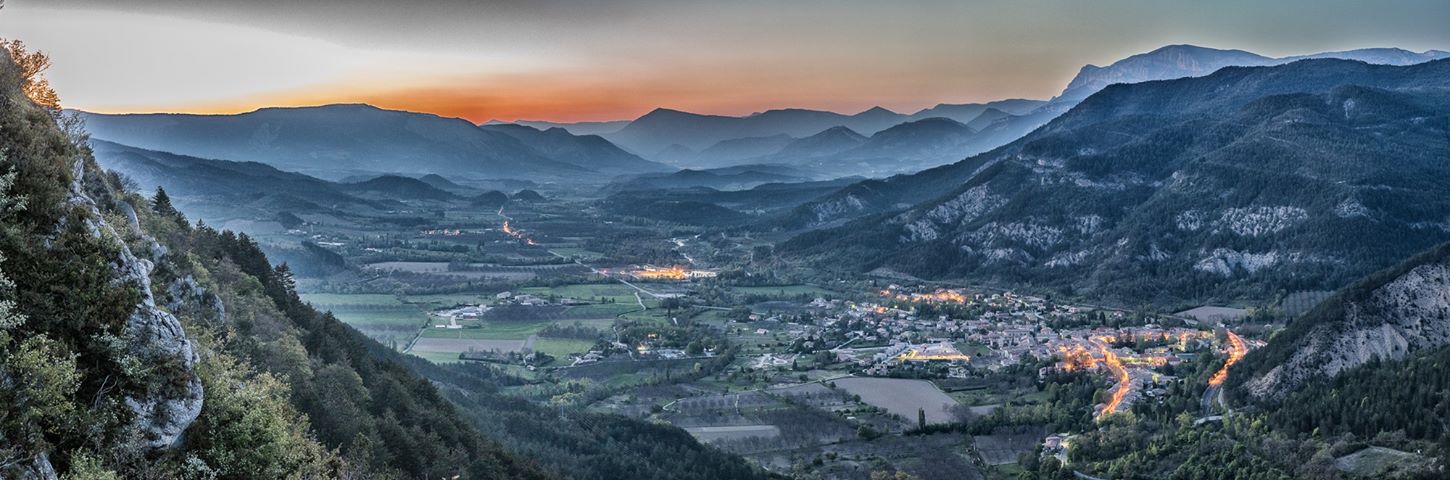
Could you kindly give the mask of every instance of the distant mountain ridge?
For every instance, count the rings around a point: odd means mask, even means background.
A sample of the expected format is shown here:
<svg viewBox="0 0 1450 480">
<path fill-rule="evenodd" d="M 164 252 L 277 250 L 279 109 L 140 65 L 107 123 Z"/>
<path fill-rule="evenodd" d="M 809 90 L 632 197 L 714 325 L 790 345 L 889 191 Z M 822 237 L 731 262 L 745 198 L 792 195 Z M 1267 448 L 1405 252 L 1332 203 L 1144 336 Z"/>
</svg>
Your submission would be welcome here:
<svg viewBox="0 0 1450 480">
<path fill-rule="evenodd" d="M 541 130 L 547 130 L 551 128 L 562 128 L 576 135 L 602 135 L 615 132 L 627 125 L 629 120 L 575 122 L 559 122 L 524 120 L 519 120 L 512 122 L 507 122 L 492 120 L 480 126 L 513 124 L 526 126 Z"/>
<path fill-rule="evenodd" d="M 178 206 L 211 223 L 266 220 L 284 212 L 289 214 L 372 215 L 403 207 L 405 202 L 428 201 L 440 202 L 462 200 L 462 194 L 472 195 L 476 190 L 458 185 L 440 176 L 428 175 L 417 179 L 395 175 L 382 175 L 349 182 L 333 182 L 298 173 L 283 171 L 262 163 L 213 160 L 142 149 L 92 138 L 90 145 L 97 162 L 107 169 L 121 173 L 147 192 L 164 186 Z"/>
<path fill-rule="evenodd" d="M 632 121 L 616 132 L 604 136 L 630 150 L 653 154 L 673 145 L 678 145 L 698 152 L 724 140 L 782 135 L 798 138 L 808 137 L 834 127 L 843 127 L 868 136 L 902 123 L 937 117 L 948 118 L 965 124 L 978 118 L 985 110 L 994 109 L 1014 115 L 1026 115 L 1046 103 L 1039 100 L 1010 99 L 978 104 L 942 104 L 907 115 L 876 107 L 851 115 L 808 109 L 777 109 L 739 117 L 699 114 L 663 108 L 657 109 Z"/>
<path fill-rule="evenodd" d="M 207 158 L 260 162 L 290 170 L 333 178 L 368 172 L 399 172 L 411 175 L 438 174 L 488 179 L 593 179 L 606 172 L 659 171 L 667 169 L 633 156 L 596 137 L 576 137 L 562 131 L 532 135 L 476 126 L 464 120 L 427 114 L 382 109 L 366 105 L 345 104 L 314 107 L 268 108 L 236 115 L 148 114 L 119 115 L 80 113 L 95 138 L 146 149 Z"/>
<path fill-rule="evenodd" d="M 866 270 L 884 268 L 930 278 L 962 278 L 1038 285 L 1139 301 L 1169 301 L 1191 296 L 1236 295 L 1279 284 L 1301 289 L 1330 289 L 1450 237 L 1450 184 L 1435 180 L 1450 177 L 1450 108 L 1450 59 L 1399 68 L 1338 60 L 1310 60 L 1275 66 L 1225 68 L 1209 76 L 1111 86 L 1030 134 L 1000 149 L 921 173 L 856 184 L 795 210 L 781 228 L 828 225 L 865 217 L 846 226 L 802 235 L 782 246 L 788 254 Z M 1366 235 L 1386 241 L 1364 244 L 1353 240 Z"/>
<path fill-rule="evenodd" d="M 498 132 L 514 137 L 528 146 L 554 160 L 608 175 L 671 171 L 671 167 L 647 160 L 624 150 L 598 135 L 580 135 L 574 134 L 561 127 L 553 127 L 542 130 L 529 126 L 510 124 L 480 126 L 483 130 Z"/>
<path fill-rule="evenodd" d="M 1241 50 L 1224 50 L 1188 45 L 1170 45 L 1144 53 L 1131 56 L 1104 67 L 1085 65 L 1060 94 L 1054 98 L 1053 102 L 1077 102 L 1113 83 L 1137 83 L 1147 81 L 1202 76 L 1229 66 L 1259 66 L 1276 65 L 1306 59 L 1324 59 L 1329 58 L 1364 61 L 1368 63 L 1388 65 L 1410 65 L 1450 57 L 1450 52 L 1434 50 L 1418 53 L 1396 48 L 1373 48 L 1273 58 Z"/>
</svg>

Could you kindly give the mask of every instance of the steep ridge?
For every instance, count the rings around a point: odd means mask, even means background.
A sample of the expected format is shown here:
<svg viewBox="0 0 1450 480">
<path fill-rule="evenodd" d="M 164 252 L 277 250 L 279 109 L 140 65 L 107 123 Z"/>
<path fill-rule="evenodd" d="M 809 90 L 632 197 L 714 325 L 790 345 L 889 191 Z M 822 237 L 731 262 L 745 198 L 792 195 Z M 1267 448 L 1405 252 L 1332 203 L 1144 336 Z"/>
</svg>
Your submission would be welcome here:
<svg viewBox="0 0 1450 480">
<path fill-rule="evenodd" d="M 1376 273 L 1344 289 L 1309 313 L 1292 321 L 1285 330 L 1275 335 L 1268 347 L 1251 353 L 1231 374 L 1240 381 L 1234 383 L 1254 397 L 1272 400 L 1282 399 L 1305 383 L 1332 378 L 1342 373 L 1374 362 L 1400 360 L 1450 344 L 1450 244 L 1444 244 L 1398 265 Z"/>
<path fill-rule="evenodd" d="M 1375 64 L 1400 66 L 1416 64 L 1450 57 L 1450 52 L 1432 50 L 1420 53 L 1394 48 L 1373 48 L 1312 54 L 1274 58 L 1240 50 L 1224 50 L 1188 45 L 1170 45 L 1144 53 L 1131 56 L 1104 67 L 1085 65 L 1059 95 L 1053 99 L 1052 103 L 1075 103 L 1114 83 L 1138 83 L 1148 81 L 1203 76 L 1228 66 L 1266 66 L 1283 64 L 1306 59 L 1334 59 L 1355 60 Z"/>
<path fill-rule="evenodd" d="M 0 475 L 9 478 L 238 478 L 438 477 L 443 476 L 546 478 L 542 470 L 470 430 L 457 428 L 464 420 L 420 378 L 397 367 L 395 360 L 366 354 L 366 340 L 337 321 L 303 306 L 291 290 L 286 270 L 274 270 L 247 237 L 188 225 L 174 210 L 123 190 L 119 177 L 102 172 L 91 157 L 82 132 L 57 128 L 60 112 L 38 108 L 20 93 L 23 80 L 7 57 L 0 56 L 0 173 L 0 254 L 4 259 L 0 287 L 0 406 L 8 413 L 0 423 Z M 315 402 L 331 378 L 353 378 L 346 404 Z M 368 399 L 392 398 L 390 404 L 357 404 Z M 347 430 L 341 430 L 336 413 L 347 414 Z"/>
<path fill-rule="evenodd" d="M 886 267 L 928 277 L 972 277 L 984 281 L 1022 282 L 1111 295 L 1136 302 L 1232 294 L 1259 288 L 1333 288 L 1450 237 L 1445 221 L 1447 184 L 1428 180 L 1450 174 L 1442 160 L 1450 151 L 1446 112 L 1449 60 L 1399 68 L 1337 60 L 1310 60 L 1274 67 L 1226 68 L 1210 76 L 1109 87 L 1026 137 L 992 152 L 918 174 L 859 184 L 796 210 L 783 226 L 821 224 L 867 212 L 886 212 L 930 194 L 935 198 L 888 217 L 870 219 L 843 228 L 802 235 L 783 249 L 807 257 L 866 260 L 851 265 L 863 269 Z M 1368 243 L 1353 240 L 1363 234 L 1389 241 Z"/>
</svg>

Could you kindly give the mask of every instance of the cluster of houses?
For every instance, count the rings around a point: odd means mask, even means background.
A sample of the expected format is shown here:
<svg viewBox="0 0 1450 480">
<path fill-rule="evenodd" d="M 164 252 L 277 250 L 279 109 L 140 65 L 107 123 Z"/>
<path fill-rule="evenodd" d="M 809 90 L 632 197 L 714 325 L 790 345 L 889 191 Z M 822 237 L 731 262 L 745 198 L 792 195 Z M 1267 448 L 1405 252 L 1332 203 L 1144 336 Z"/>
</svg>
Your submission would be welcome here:
<svg viewBox="0 0 1450 480">
<path fill-rule="evenodd" d="M 503 304 L 510 304 L 534 306 L 548 304 L 547 300 L 528 294 L 514 294 L 508 291 L 504 291 L 495 295 L 496 303 Z"/>
<path fill-rule="evenodd" d="M 455 308 L 442 310 L 433 312 L 433 316 L 443 319 L 446 323 L 435 324 L 433 328 L 448 329 L 458 329 L 463 328 L 463 322 L 477 322 L 491 307 L 483 305 L 470 305 Z"/>
<path fill-rule="evenodd" d="M 718 272 L 710 270 L 693 269 L 680 266 L 660 267 L 645 265 L 628 271 L 629 275 L 641 280 L 671 280 L 675 281 L 714 278 L 718 276 Z"/>
<path fill-rule="evenodd" d="M 839 361 L 854 362 L 868 375 L 890 375 L 900 368 L 921 371 L 925 367 L 949 377 L 967 376 L 972 368 L 999 369 L 1026 361 L 1060 359 L 1058 364 L 1039 373 L 1077 368 L 1106 369 L 1111 362 L 1115 379 L 1127 378 L 1129 383 L 1120 403 L 1125 406 L 1145 398 L 1166 395 L 1164 386 L 1177 379 L 1158 371 L 1159 367 L 1190 361 L 1198 351 L 1215 347 L 1213 332 L 1201 329 L 1147 325 L 1118 328 L 1055 328 L 1050 325 L 1082 324 L 1081 317 L 1094 309 L 1054 304 L 1038 298 L 1008 293 L 979 294 L 947 289 L 923 290 L 892 285 L 879 292 L 884 301 L 870 302 L 817 299 L 803 306 L 815 314 L 799 318 L 800 323 L 784 322 L 782 317 L 761 318 L 753 315 L 752 320 L 781 323 L 797 346 L 831 349 Z M 923 303 L 951 303 L 969 308 L 949 310 L 957 314 L 923 317 L 915 305 Z M 1104 311 L 1105 318 L 1121 320 L 1127 314 L 1117 311 Z M 766 355 L 758 363 L 771 364 L 784 356 Z M 970 356 L 957 349 L 962 344 L 974 346 Z M 1071 352 L 1082 352 L 1081 359 L 1068 359 Z"/>
</svg>

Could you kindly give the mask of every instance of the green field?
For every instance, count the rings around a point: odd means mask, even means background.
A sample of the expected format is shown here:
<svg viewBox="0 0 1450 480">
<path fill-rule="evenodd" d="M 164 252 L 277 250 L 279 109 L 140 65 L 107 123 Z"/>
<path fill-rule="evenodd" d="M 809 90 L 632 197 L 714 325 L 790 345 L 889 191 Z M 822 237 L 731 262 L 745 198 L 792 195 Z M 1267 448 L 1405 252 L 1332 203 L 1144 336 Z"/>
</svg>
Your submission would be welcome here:
<svg viewBox="0 0 1450 480">
<path fill-rule="evenodd" d="M 617 303 L 635 303 L 634 288 L 618 283 L 602 283 L 600 284 L 583 284 L 565 285 L 554 287 L 530 287 L 521 289 L 516 293 L 525 293 L 543 297 L 551 295 L 573 298 L 581 300 L 592 300 L 598 298 L 612 299 Z"/>
<path fill-rule="evenodd" d="M 521 320 L 519 321 L 491 321 L 485 322 L 482 328 L 445 329 L 431 328 L 425 329 L 422 333 L 422 337 L 435 338 L 492 339 L 511 340 L 524 339 L 555 321 L 548 320 Z"/>
<path fill-rule="evenodd" d="M 403 297 L 403 302 L 422 305 L 432 308 L 446 308 L 461 305 L 466 305 L 491 304 L 494 299 L 494 295 L 470 294 L 436 294 L 432 295 L 408 295 Z"/>
<path fill-rule="evenodd" d="M 361 311 L 333 310 L 333 314 L 341 321 L 361 330 L 379 329 L 398 330 L 402 327 L 421 327 L 431 321 L 429 316 L 420 310 L 372 311 Z"/>
<path fill-rule="evenodd" d="M 662 325 L 671 324 L 670 316 L 681 318 L 688 316 L 685 311 L 679 310 L 674 311 L 672 315 L 667 315 L 666 311 L 652 306 L 649 310 L 630 312 L 621 316 L 624 320 Z M 647 306 L 650 303 L 646 302 Z"/>
<path fill-rule="evenodd" d="M 595 343 L 594 341 L 579 339 L 540 337 L 535 344 L 535 350 L 539 352 L 547 354 L 556 358 L 565 365 L 568 363 L 563 361 L 569 354 L 587 352 Z"/>
</svg>

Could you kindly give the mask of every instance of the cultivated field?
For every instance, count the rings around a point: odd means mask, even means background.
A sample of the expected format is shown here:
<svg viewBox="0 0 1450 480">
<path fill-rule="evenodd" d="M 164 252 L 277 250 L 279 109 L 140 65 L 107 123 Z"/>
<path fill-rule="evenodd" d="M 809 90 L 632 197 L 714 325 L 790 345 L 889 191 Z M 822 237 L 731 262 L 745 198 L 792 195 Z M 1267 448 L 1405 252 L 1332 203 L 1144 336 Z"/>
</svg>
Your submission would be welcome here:
<svg viewBox="0 0 1450 480">
<path fill-rule="evenodd" d="M 761 438 L 774 438 L 779 437 L 781 433 L 779 428 L 773 425 L 742 425 L 738 426 L 725 426 L 691 427 L 684 429 L 702 443 L 709 443 L 724 440 L 736 440 L 754 437 Z"/>
<path fill-rule="evenodd" d="M 1211 306 L 1203 306 L 1175 313 L 1176 315 L 1189 317 L 1201 321 L 1215 322 L 1236 320 L 1247 316 L 1248 310 L 1227 307 Z"/>
<path fill-rule="evenodd" d="M 863 402 L 885 409 L 889 412 L 900 416 L 908 422 L 913 424 L 917 421 L 918 409 L 923 409 L 928 423 L 948 423 L 952 421 L 951 408 L 958 403 L 927 380 L 883 378 L 853 377 L 834 380 L 837 387 L 859 396 Z"/>
</svg>

